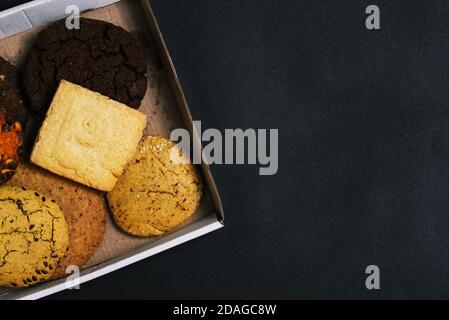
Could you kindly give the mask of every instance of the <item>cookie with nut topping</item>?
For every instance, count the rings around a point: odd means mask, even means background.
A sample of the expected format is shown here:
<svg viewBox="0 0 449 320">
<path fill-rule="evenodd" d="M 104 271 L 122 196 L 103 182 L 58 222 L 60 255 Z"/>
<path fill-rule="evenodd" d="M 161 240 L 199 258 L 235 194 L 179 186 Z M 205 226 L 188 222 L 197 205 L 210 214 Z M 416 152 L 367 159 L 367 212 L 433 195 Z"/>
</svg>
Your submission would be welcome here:
<svg viewBox="0 0 449 320">
<path fill-rule="evenodd" d="M 51 277 L 59 262 L 66 253 L 69 242 L 68 227 L 63 213 L 55 201 L 40 193 L 19 187 L 9 186 L 1 186 L 0 191 L 0 286 L 13 287 L 24 287 L 47 280 Z"/>
<path fill-rule="evenodd" d="M 27 120 L 26 110 L 23 103 L 19 89 L 18 77 L 16 68 L 11 64 L 0 57 L 0 184 L 2 184 L 12 177 L 19 163 L 19 157 L 22 150 L 23 137 L 23 127 Z"/>
<path fill-rule="evenodd" d="M 4 114 L 0 113 L 0 184 L 2 184 L 11 178 L 14 174 L 17 167 L 19 163 L 19 156 L 21 151 L 22 141 L 22 130 L 20 122 L 15 122 L 11 125 L 6 123 L 6 119 Z"/>
</svg>

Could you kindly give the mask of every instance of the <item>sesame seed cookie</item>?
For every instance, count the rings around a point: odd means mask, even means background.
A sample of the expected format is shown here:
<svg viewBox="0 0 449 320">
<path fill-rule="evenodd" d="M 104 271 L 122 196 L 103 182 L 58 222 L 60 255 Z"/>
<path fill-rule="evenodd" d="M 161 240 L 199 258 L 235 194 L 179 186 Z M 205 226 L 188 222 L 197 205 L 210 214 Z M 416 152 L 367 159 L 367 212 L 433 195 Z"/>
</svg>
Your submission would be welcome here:
<svg viewBox="0 0 449 320">
<path fill-rule="evenodd" d="M 202 194 L 202 186 L 200 178 L 192 164 L 174 160 L 174 154 L 179 160 L 183 160 L 182 152 L 174 143 L 163 137 L 156 136 L 143 138 L 134 157 L 125 169 L 124 173 L 119 179 L 114 189 L 106 195 L 115 221 L 119 227 L 129 234 L 142 237 L 157 236 L 173 229 L 193 215 L 199 205 Z"/>
</svg>

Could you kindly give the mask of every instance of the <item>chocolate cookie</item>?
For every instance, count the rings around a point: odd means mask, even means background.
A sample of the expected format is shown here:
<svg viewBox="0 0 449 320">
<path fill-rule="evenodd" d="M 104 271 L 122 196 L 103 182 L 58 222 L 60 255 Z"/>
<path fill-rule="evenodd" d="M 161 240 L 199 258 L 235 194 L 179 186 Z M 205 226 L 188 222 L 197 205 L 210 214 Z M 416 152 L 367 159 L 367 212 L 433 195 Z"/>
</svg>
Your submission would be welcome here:
<svg viewBox="0 0 449 320">
<path fill-rule="evenodd" d="M 29 53 L 23 69 L 23 80 L 25 93 L 31 107 L 38 116 L 44 117 L 61 79 L 66 80 L 102 94 L 133 108 L 138 108 L 145 94 L 147 88 L 146 63 L 143 50 L 130 33 L 122 28 L 107 22 L 85 18 L 81 18 L 80 29 L 67 29 L 64 20 L 54 23 L 40 32 L 36 41 Z"/>
<path fill-rule="evenodd" d="M 11 64 L 0 57 L 0 185 L 8 180 L 14 173 L 19 161 L 19 156 L 21 152 L 23 139 L 22 129 L 27 119 L 26 110 L 23 104 L 19 90 L 18 76 L 16 68 Z"/>
<path fill-rule="evenodd" d="M 23 125 L 25 125 L 27 121 L 27 114 L 19 89 L 19 80 L 17 69 L 7 61 L 0 57 L 0 113 L 4 114 L 7 122 L 11 124 L 16 121 L 18 121 Z"/>
<path fill-rule="evenodd" d="M 18 74 L 16 68 L 10 63 L 4 59 L 0 57 L 0 91 L 8 90 L 13 88 L 14 89 L 18 89 L 19 82 L 18 81 Z"/>
</svg>

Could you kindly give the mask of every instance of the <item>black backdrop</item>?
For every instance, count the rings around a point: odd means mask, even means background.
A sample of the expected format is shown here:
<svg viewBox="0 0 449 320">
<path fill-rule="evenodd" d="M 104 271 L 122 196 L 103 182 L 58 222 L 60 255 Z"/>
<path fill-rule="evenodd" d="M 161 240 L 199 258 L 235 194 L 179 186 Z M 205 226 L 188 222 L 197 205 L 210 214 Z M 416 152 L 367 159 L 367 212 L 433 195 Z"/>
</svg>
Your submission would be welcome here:
<svg viewBox="0 0 449 320">
<path fill-rule="evenodd" d="M 369 31 L 365 28 L 365 9 L 372 1 L 229 0 L 225 1 L 199 0 L 151 0 L 152 4 L 169 47 L 195 119 L 203 121 L 203 127 L 226 128 L 276 128 L 280 130 L 278 175 L 260 178 L 256 166 L 215 166 L 213 170 L 223 198 L 226 215 L 226 228 L 83 285 L 80 290 L 59 293 L 50 298 L 390 298 L 448 297 L 449 288 L 449 3 L 445 1 L 374 1 L 381 9 L 381 30 Z M 365 267 L 371 264 L 379 265 L 381 272 L 381 289 L 376 291 L 365 290 Z M 3 7 L 20 2 L 2 0 Z"/>
</svg>

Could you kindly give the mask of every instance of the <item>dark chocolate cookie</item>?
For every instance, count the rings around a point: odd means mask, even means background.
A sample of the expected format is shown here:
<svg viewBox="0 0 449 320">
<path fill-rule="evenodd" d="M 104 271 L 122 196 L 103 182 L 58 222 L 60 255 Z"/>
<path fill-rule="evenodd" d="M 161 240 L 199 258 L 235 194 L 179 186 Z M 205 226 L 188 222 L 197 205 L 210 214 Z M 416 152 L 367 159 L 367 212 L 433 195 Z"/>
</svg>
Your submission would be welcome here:
<svg viewBox="0 0 449 320">
<path fill-rule="evenodd" d="M 17 121 L 21 122 L 22 125 L 25 125 L 27 121 L 27 113 L 19 89 L 19 80 L 17 69 L 7 61 L 0 57 L 0 111 L 5 117 L 7 122 L 11 124 Z"/>
<path fill-rule="evenodd" d="M 4 59 L 0 57 L 0 91 L 3 91 L 11 89 L 18 89 L 19 82 L 18 81 L 18 74 L 16 68 L 10 63 Z"/>
<path fill-rule="evenodd" d="M 2 184 L 12 177 L 19 163 L 19 157 L 22 150 L 23 136 L 22 129 L 26 122 L 27 118 L 26 110 L 23 103 L 18 87 L 18 77 L 16 68 L 8 62 L 0 57 L 0 184 Z"/>
<path fill-rule="evenodd" d="M 143 50 L 133 37 L 124 29 L 107 22 L 85 18 L 81 18 L 80 29 L 67 29 L 64 20 L 54 23 L 41 31 L 26 60 L 23 71 L 23 81 L 25 93 L 31 107 L 37 115 L 44 117 L 59 83 L 63 79 L 100 93 L 134 108 L 138 108 L 145 94 L 147 88 L 146 63 Z"/>
</svg>

